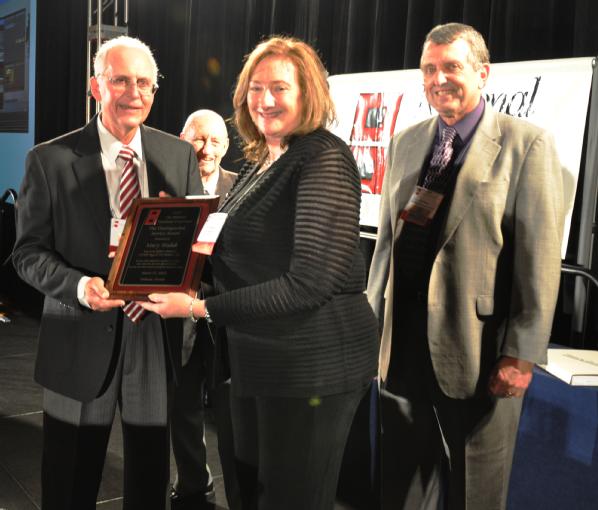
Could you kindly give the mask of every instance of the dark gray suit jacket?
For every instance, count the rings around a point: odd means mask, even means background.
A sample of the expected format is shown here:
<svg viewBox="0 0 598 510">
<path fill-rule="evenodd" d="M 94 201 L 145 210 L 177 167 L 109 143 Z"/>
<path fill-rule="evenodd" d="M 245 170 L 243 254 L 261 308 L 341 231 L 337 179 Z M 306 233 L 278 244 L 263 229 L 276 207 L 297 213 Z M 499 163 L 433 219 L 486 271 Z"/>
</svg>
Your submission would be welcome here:
<svg viewBox="0 0 598 510">
<path fill-rule="evenodd" d="M 236 173 L 225 170 L 220 166 L 220 172 L 218 181 L 216 187 L 216 194 L 220 196 L 219 203 L 222 203 L 227 194 L 232 187 L 237 177 Z"/>
<path fill-rule="evenodd" d="M 182 364 L 185 365 L 189 360 L 200 330 L 199 323 L 194 323 L 190 320 L 186 320 L 184 327 L 184 336 L 182 354 Z M 219 176 L 214 193 L 220 197 L 219 202 L 221 204 L 232 187 L 237 177 L 236 173 L 225 170 L 221 166 Z M 214 355 L 212 347 L 212 342 L 208 339 L 204 339 L 202 353 L 202 358 L 209 363 L 212 359 Z M 213 293 L 211 284 L 204 281 L 202 284 L 202 289 L 205 295 L 209 295 Z M 206 267 L 204 274 L 205 276 L 208 270 Z"/>
<path fill-rule="evenodd" d="M 35 147 L 28 153 L 25 173 L 17 205 L 17 236 L 13 256 L 14 265 L 21 278 L 45 295 L 44 307 L 41 321 L 35 379 L 46 388 L 80 401 L 88 401 L 98 396 L 107 378 L 112 357 L 119 351 L 115 347 L 118 311 L 94 312 L 80 305 L 77 299 L 77 284 L 83 275 L 106 277 L 112 261 L 107 258 L 111 215 L 107 186 L 101 160 L 101 151 L 95 116 L 89 124 L 80 129 Z M 161 189 L 173 196 L 203 193 L 203 188 L 198 175 L 196 158 L 191 146 L 175 137 L 142 125 L 141 132 L 150 196 L 157 196 Z M 180 321 L 164 321 L 170 324 L 161 329 L 172 331 L 169 346 L 171 353 L 180 353 L 181 329 Z"/>
</svg>

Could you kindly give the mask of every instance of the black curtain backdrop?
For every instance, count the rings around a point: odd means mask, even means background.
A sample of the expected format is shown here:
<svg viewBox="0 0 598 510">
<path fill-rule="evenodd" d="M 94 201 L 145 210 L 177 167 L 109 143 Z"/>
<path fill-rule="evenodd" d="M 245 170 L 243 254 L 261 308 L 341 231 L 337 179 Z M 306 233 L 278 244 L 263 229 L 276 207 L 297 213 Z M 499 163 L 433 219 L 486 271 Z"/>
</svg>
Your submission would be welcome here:
<svg viewBox="0 0 598 510">
<path fill-rule="evenodd" d="M 427 32 L 437 24 L 454 21 L 470 24 L 480 31 L 488 43 L 492 62 L 505 62 L 598 55 L 598 2 L 594 0 L 130 0 L 129 34 L 141 38 L 154 50 L 157 62 L 163 75 L 148 124 L 177 135 L 189 113 L 200 108 L 214 109 L 226 118 L 231 116 L 231 94 L 244 57 L 261 39 L 270 34 L 288 34 L 304 39 L 317 48 L 331 74 L 417 68 L 423 41 Z M 81 126 L 85 122 L 87 5 L 85 0 L 38 0 L 37 21 L 36 108 L 36 144 Z M 579 205 L 575 204 L 567 260 L 574 261 L 577 247 L 576 237 L 579 227 Z M 223 165 L 235 171 L 240 165 L 241 151 L 232 143 Z M 569 327 L 568 311 L 555 319 L 556 330 L 564 336 Z M 594 348 L 598 348 L 598 319 L 589 332 L 596 337 Z M 590 309 L 598 310 L 598 299 L 591 299 Z M 559 310 L 568 308 L 565 299 Z M 583 172 L 578 182 L 583 183 Z"/>
<path fill-rule="evenodd" d="M 187 114 L 198 108 L 211 108 L 226 116 L 231 115 L 231 93 L 244 56 L 265 36 L 275 33 L 289 34 L 306 40 L 317 48 L 331 74 L 417 68 L 424 35 L 436 24 L 452 21 L 468 23 L 477 28 L 487 40 L 493 62 L 500 62 L 598 55 L 598 2 L 593 0 L 149 0 L 130 0 L 129 33 L 142 39 L 153 48 L 163 77 L 148 124 L 178 135 Z M 85 115 L 87 2 L 83 0 L 38 0 L 36 96 L 36 142 L 47 140 L 83 124 Z"/>
</svg>

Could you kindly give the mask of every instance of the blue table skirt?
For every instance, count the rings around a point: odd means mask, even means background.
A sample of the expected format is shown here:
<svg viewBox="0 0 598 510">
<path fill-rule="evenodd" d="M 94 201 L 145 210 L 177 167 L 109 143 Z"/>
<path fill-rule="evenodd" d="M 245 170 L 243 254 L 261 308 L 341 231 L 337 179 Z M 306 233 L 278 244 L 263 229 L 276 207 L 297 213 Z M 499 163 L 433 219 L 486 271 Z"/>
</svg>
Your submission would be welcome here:
<svg viewBox="0 0 598 510">
<path fill-rule="evenodd" d="M 537 368 L 531 385 L 525 397 L 518 435 L 509 492 L 509 510 L 598 510 L 598 388 L 570 386 L 541 369 Z"/>
<path fill-rule="evenodd" d="M 569 386 L 541 369 L 536 367 L 532 383 L 525 396 L 518 434 L 509 491 L 508 510 L 598 510 L 598 388 Z M 339 484 L 339 499 L 351 504 L 352 508 L 372 510 L 378 509 L 377 498 L 377 474 L 374 468 L 377 464 L 378 429 L 377 416 L 377 384 L 374 383 L 369 393 L 360 405 L 347 447 Z"/>
</svg>

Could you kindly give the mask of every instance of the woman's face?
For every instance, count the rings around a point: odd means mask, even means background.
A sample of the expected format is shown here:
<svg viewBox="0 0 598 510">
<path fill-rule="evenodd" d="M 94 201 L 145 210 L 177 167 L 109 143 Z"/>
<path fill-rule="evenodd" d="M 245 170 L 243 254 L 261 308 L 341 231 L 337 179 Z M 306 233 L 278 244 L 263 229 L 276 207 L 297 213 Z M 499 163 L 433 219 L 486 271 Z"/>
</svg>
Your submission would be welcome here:
<svg viewBox="0 0 598 510">
<path fill-rule="evenodd" d="M 294 132 L 301 122 L 302 108 L 301 90 L 298 82 L 296 66 L 289 59 L 283 56 L 269 56 L 262 60 L 255 68 L 250 78 L 247 100 L 248 109 L 251 117 L 258 130 L 265 136 L 268 145 L 280 145 L 283 138 Z"/>
</svg>

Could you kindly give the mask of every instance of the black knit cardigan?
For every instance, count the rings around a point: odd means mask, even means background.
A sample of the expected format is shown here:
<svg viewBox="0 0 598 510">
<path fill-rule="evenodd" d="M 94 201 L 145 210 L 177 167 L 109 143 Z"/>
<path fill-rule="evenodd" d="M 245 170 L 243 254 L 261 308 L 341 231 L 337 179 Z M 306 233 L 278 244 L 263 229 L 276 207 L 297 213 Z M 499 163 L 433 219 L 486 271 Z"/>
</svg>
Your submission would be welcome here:
<svg viewBox="0 0 598 510">
<path fill-rule="evenodd" d="M 216 294 L 205 301 L 214 323 L 226 327 L 229 344 L 233 391 L 240 396 L 285 396 L 296 397 L 326 395 L 354 390 L 366 384 L 376 373 L 378 348 L 377 323 L 365 295 L 365 268 L 359 245 L 360 180 L 353 156 L 344 142 L 328 131 L 322 129 L 292 140 L 286 153 L 263 174 L 257 175 L 255 164 L 246 163 L 235 185 L 220 210 L 229 214 L 211 258 Z"/>
</svg>

